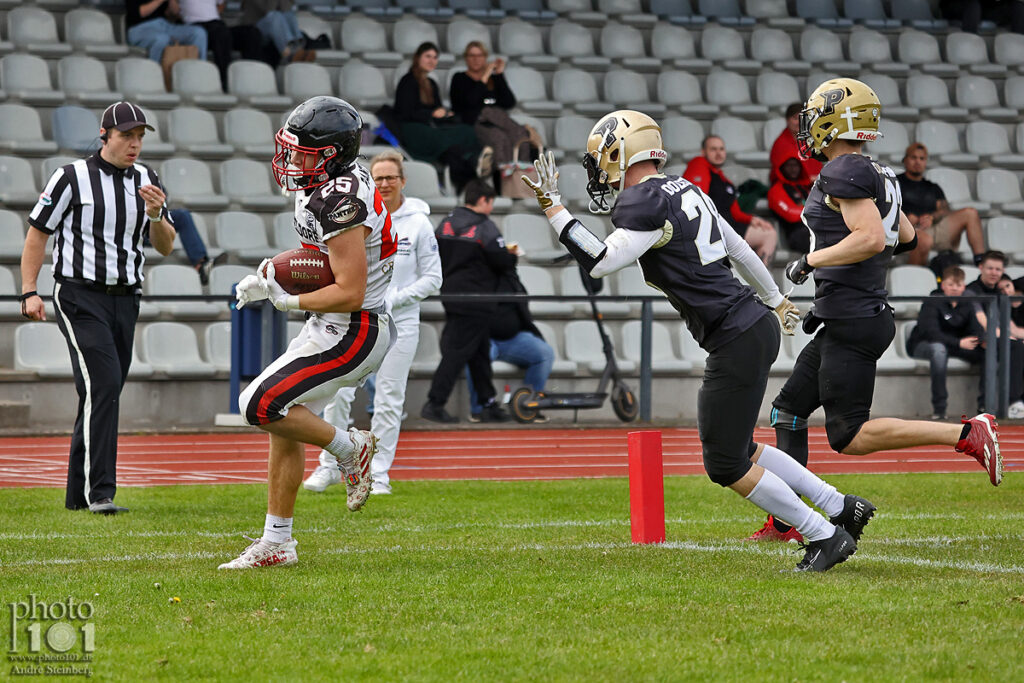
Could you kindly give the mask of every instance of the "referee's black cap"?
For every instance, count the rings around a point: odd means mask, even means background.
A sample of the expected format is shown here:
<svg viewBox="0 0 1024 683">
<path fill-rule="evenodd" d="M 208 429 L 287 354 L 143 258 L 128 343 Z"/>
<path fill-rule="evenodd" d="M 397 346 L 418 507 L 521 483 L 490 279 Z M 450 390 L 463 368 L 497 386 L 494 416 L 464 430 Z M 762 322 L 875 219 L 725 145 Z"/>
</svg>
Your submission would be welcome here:
<svg viewBox="0 0 1024 683">
<path fill-rule="evenodd" d="M 140 107 L 125 101 L 120 101 L 108 106 L 101 117 L 101 127 L 108 130 L 115 128 L 123 132 L 142 126 L 152 131 L 156 129 L 147 123 L 145 114 Z"/>
</svg>

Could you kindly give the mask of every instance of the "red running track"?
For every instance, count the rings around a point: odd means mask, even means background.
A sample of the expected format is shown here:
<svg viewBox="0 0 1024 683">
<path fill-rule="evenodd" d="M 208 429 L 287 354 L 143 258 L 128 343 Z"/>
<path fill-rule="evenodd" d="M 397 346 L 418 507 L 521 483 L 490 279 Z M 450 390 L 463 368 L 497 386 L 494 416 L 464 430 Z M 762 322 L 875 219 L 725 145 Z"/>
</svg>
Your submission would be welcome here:
<svg viewBox="0 0 1024 683">
<path fill-rule="evenodd" d="M 394 480 L 440 479 L 547 480 L 586 477 L 627 476 L 627 433 L 632 430 L 618 429 L 526 429 L 443 431 L 409 431 L 402 434 L 391 475 Z M 118 484 L 122 486 L 149 486 L 179 484 L 253 483 L 266 481 L 268 436 L 255 430 L 249 433 L 124 435 L 119 438 Z M 985 476 L 975 461 L 946 447 L 923 447 L 859 457 L 832 453 L 822 428 L 812 428 L 810 435 L 811 462 L 818 473 L 972 472 Z M 64 487 L 70 437 L 0 438 L 0 487 Z M 703 474 L 700 446 L 695 429 L 662 429 L 665 473 L 670 476 Z M 1024 468 L 1024 426 L 1000 427 L 1001 448 L 1007 473 Z M 315 468 L 318 450 L 307 447 L 306 473 Z M 758 429 L 755 438 L 774 444 L 772 429 Z"/>
</svg>

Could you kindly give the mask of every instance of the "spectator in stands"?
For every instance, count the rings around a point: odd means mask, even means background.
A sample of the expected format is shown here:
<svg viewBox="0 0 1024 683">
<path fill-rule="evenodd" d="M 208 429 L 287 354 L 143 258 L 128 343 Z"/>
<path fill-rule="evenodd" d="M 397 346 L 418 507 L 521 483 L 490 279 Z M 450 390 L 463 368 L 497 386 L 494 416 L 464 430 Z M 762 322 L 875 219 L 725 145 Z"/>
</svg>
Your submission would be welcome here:
<svg viewBox="0 0 1024 683">
<path fill-rule="evenodd" d="M 801 220 L 802 211 L 813 184 L 807 177 L 799 157 L 792 156 L 780 165 L 779 178 L 770 188 L 767 199 L 770 209 L 778 219 L 788 248 L 798 253 L 806 253 L 810 251 L 810 232 Z"/>
<path fill-rule="evenodd" d="M 897 176 L 900 185 L 903 202 L 902 209 L 916 229 L 919 245 L 909 253 L 909 263 L 916 265 L 929 265 L 938 277 L 947 265 L 955 265 L 961 263 L 958 249 L 962 234 L 966 232 L 967 240 L 974 255 L 974 263 L 979 264 L 985 251 L 984 238 L 980 217 L 976 209 L 968 207 L 957 210 L 951 209 L 941 188 L 935 183 L 924 179 L 928 158 L 927 148 L 921 142 L 915 142 L 907 147 L 903 161 L 906 170 Z M 933 248 L 940 253 L 928 263 L 928 254 Z"/>
<path fill-rule="evenodd" d="M 405 149 L 416 159 L 433 163 L 438 161 L 449 167 L 453 184 L 459 192 L 473 177 L 487 178 L 492 172 L 493 148 L 481 146 L 472 126 L 465 124 L 450 110 L 443 106 L 438 86 L 430 74 L 437 66 L 439 52 L 437 46 L 425 41 L 416 50 L 409 70 L 400 80 L 396 90 L 395 113 L 400 122 L 399 136 Z"/>
<path fill-rule="evenodd" d="M 450 99 L 454 113 L 465 123 L 474 127 L 478 140 L 484 145 L 492 147 L 494 151 L 494 162 L 499 165 L 513 162 L 513 149 L 519 146 L 519 160 L 532 161 L 537 155 L 531 151 L 531 144 L 537 151 L 544 146 L 538 133 L 530 127 L 517 124 L 507 112 L 515 106 L 516 100 L 504 76 L 505 62 L 501 57 L 489 62 L 487 49 L 481 41 L 471 41 L 465 48 L 463 56 L 466 63 L 466 71 L 457 73 L 451 78 Z"/>
<path fill-rule="evenodd" d="M 236 43 L 233 40 L 233 32 L 222 19 L 220 14 L 224 3 L 217 0 L 179 0 L 181 12 L 181 18 L 186 25 L 200 26 L 206 33 L 208 44 L 213 54 L 213 59 L 220 73 L 223 91 L 228 92 L 228 67 L 231 61 L 233 50 L 238 49 L 244 59 L 259 59 L 262 54 L 259 43 L 248 41 Z"/>
<path fill-rule="evenodd" d="M 183 248 L 189 261 L 199 274 L 201 284 L 205 286 L 209 284 L 210 272 L 213 267 L 224 262 L 227 257 L 227 252 L 223 252 L 214 259 L 209 258 L 206 246 L 196 227 L 191 212 L 187 209 L 181 208 L 169 211 L 171 219 L 175 226 Z"/>
<path fill-rule="evenodd" d="M 777 245 L 778 237 L 772 224 L 761 218 L 742 211 L 737 202 L 736 188 L 722 170 L 727 155 L 724 141 L 720 136 L 709 135 L 702 142 L 702 155 L 691 160 L 684 171 L 683 177 L 696 185 L 710 197 L 718 211 L 743 238 L 766 264 L 770 262 Z"/>
<path fill-rule="evenodd" d="M 495 194 L 493 188 L 481 180 L 473 180 L 466 184 L 464 206 L 456 207 L 435 230 L 442 267 L 441 294 L 493 294 L 498 291 L 501 278 L 516 268 L 518 249 L 507 246 L 499 230 L 489 216 L 493 209 Z M 497 314 L 497 304 L 492 301 L 443 301 L 446 318 L 440 341 L 441 360 L 433 378 L 428 394 L 428 400 L 421 410 L 421 417 L 434 422 L 453 423 L 460 421 L 444 409 L 463 367 L 468 366 L 476 392 L 482 404 L 481 419 L 488 422 L 504 421 L 510 419 L 495 399 L 490 357 L 490 327 Z"/>
<path fill-rule="evenodd" d="M 950 19 L 961 21 L 961 28 L 966 32 L 978 33 L 980 21 L 985 20 L 990 21 L 999 25 L 1009 26 L 1012 31 L 1019 33 L 1024 33 L 1024 3 L 1020 0 L 940 0 L 940 8 L 943 16 Z"/>
<path fill-rule="evenodd" d="M 314 61 L 316 56 L 316 52 L 307 48 L 307 38 L 299 28 L 293 0 L 242 0 L 240 25 L 254 25 L 262 34 L 264 43 L 271 43 L 280 56 L 279 62 L 285 64 L 295 61 Z"/>
<path fill-rule="evenodd" d="M 166 47 L 174 42 L 187 45 L 195 45 L 199 52 L 198 58 L 204 61 L 207 57 L 207 34 L 201 27 L 176 23 L 180 13 L 178 0 L 125 0 L 125 23 L 127 34 L 127 43 L 147 50 L 149 58 L 159 63 Z"/>
<path fill-rule="evenodd" d="M 821 162 L 810 158 L 804 158 L 800 155 L 796 137 L 799 127 L 799 115 L 803 108 L 803 103 L 795 103 L 788 106 L 785 113 L 786 117 L 786 126 L 773 143 L 770 153 L 770 159 L 771 169 L 769 179 L 769 185 L 774 184 L 780 179 L 779 172 L 782 164 L 794 157 L 800 160 L 807 182 L 813 182 L 817 177 L 822 166 Z"/>
<path fill-rule="evenodd" d="M 931 380 L 932 420 L 945 421 L 948 396 L 946 376 L 949 357 L 961 358 L 973 364 L 983 362 L 984 356 L 980 336 L 982 332 L 971 305 L 962 305 L 954 298 L 961 296 L 965 289 L 965 273 L 959 266 L 949 266 L 943 271 L 940 288 L 931 293 L 931 298 L 924 301 L 920 310 L 917 323 L 907 341 L 906 350 L 913 357 L 929 361 Z"/>
</svg>

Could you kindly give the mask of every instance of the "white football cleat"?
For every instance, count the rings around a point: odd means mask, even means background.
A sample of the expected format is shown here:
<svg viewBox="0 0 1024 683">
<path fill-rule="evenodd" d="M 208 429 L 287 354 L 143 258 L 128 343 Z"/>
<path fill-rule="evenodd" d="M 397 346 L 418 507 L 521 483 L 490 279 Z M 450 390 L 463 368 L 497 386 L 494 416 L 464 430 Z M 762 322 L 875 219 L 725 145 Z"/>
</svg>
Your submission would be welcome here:
<svg viewBox="0 0 1024 683">
<path fill-rule="evenodd" d="M 341 471 L 337 465 L 319 465 L 303 483 L 303 487 L 307 490 L 319 493 L 324 491 L 328 486 L 341 483 L 342 479 L 342 475 Z"/>
<path fill-rule="evenodd" d="M 364 506 L 369 496 L 372 484 L 372 479 L 370 473 L 371 462 L 377 448 L 377 438 L 369 431 L 350 428 L 348 432 L 356 452 L 344 462 L 338 461 L 344 475 L 347 492 L 347 506 L 350 511 L 357 511 Z"/>
<path fill-rule="evenodd" d="M 392 489 L 389 483 L 385 483 L 377 481 L 372 482 L 371 495 L 387 495 L 392 493 Z"/>
<path fill-rule="evenodd" d="M 273 543 L 267 542 L 262 539 L 250 539 L 252 542 L 239 557 L 229 562 L 219 565 L 218 569 L 246 569 L 277 566 L 286 566 L 296 564 L 298 560 L 296 550 L 297 541 L 290 539 L 280 543 Z"/>
</svg>

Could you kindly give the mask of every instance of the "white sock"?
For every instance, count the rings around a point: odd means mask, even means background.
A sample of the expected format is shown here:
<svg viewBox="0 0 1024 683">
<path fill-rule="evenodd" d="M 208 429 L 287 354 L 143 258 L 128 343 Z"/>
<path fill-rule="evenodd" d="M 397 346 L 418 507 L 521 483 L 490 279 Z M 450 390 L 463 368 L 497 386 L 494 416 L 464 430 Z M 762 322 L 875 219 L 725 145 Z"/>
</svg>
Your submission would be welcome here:
<svg viewBox="0 0 1024 683">
<path fill-rule="evenodd" d="M 769 470 L 765 470 L 763 475 L 747 497 L 748 500 L 772 515 L 797 529 L 807 541 L 816 541 L 830 538 L 835 532 L 836 527 L 820 514 L 805 504 L 784 481 Z"/>
<path fill-rule="evenodd" d="M 765 445 L 756 463 L 776 475 L 798 494 L 804 496 L 831 518 L 839 514 L 844 510 L 844 495 L 834 487 L 815 475 L 783 451 L 773 447 Z"/>
<path fill-rule="evenodd" d="M 336 427 L 334 437 L 330 443 L 324 449 L 336 458 L 339 465 L 346 472 L 354 468 L 355 464 L 354 462 L 355 448 L 348 431 Z"/>
<path fill-rule="evenodd" d="M 269 514 L 267 514 L 263 536 L 263 540 L 269 543 L 281 543 L 291 538 L 293 518 L 284 518 Z"/>
</svg>

